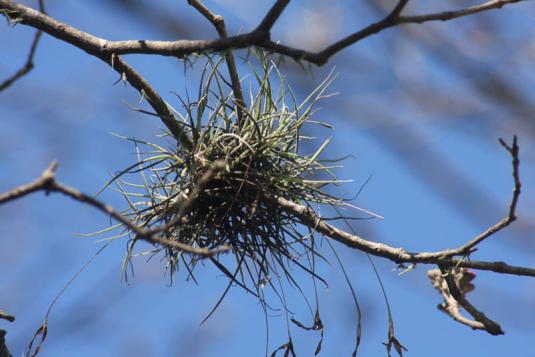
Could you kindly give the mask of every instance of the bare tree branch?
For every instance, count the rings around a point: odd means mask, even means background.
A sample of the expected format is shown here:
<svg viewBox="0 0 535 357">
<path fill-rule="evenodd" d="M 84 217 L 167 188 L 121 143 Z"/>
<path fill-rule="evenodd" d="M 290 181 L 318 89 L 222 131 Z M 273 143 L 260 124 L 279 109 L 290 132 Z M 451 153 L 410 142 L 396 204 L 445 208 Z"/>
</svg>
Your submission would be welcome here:
<svg viewBox="0 0 535 357">
<path fill-rule="evenodd" d="M 35 34 L 31 44 L 29 53 L 27 59 L 25 63 L 15 74 L 3 81 L 0 85 L 0 92 L 8 88 L 15 82 L 30 72 L 34 67 L 33 61 L 36 51 L 39 42 L 43 31 L 38 30 Z M 44 13 L 45 13 L 43 0 L 39 0 L 39 10 Z"/>
<path fill-rule="evenodd" d="M 502 225 L 499 229 L 490 230 L 490 234 L 477 241 L 473 240 L 466 245 L 456 249 L 450 249 L 434 252 L 408 252 L 403 248 L 395 248 L 382 243 L 373 242 L 341 230 L 325 222 L 310 208 L 279 197 L 271 199 L 273 203 L 283 208 L 300 219 L 302 223 L 319 232 L 350 247 L 381 257 L 386 258 L 396 263 L 413 263 L 438 264 L 444 267 L 463 267 L 482 270 L 488 270 L 500 273 L 535 277 L 535 269 L 523 267 L 512 266 L 502 262 L 482 262 L 450 258 L 456 255 L 465 255 L 467 251 L 465 247 L 469 246 L 468 251 L 485 238 L 495 233 L 506 226 Z M 42 190 L 46 192 L 60 192 L 78 201 L 90 204 L 105 213 L 109 215 L 132 230 L 139 238 L 154 243 L 161 244 L 193 254 L 204 256 L 209 256 L 230 250 L 227 246 L 212 250 L 193 247 L 178 242 L 154 236 L 169 227 L 159 227 L 148 231 L 137 226 L 110 206 L 103 203 L 70 187 L 62 185 L 55 180 L 55 171 L 57 167 L 57 162 L 53 162 L 38 179 L 28 184 L 20 186 L 6 193 L 0 195 L 0 204 L 6 203 L 31 193 Z M 520 182 L 518 176 L 518 146 L 515 138 L 511 147 L 503 143 L 513 157 L 513 162 L 515 182 L 515 192 L 512 204 L 516 205 L 520 191 Z M 194 200 L 196 195 L 189 195 Z"/>
<path fill-rule="evenodd" d="M 276 2 L 267 13 L 262 21 L 256 29 L 260 33 L 265 33 L 268 37 L 270 31 L 274 24 L 282 14 L 286 6 L 289 4 L 290 0 L 277 0 Z"/>
<path fill-rule="evenodd" d="M 187 135 L 184 130 L 181 123 L 177 121 L 170 109 L 157 92 L 141 75 L 115 52 L 106 50 L 106 41 L 93 36 L 62 23 L 55 20 L 45 14 L 20 4 L 10 1 L 0 0 L 0 12 L 9 19 L 17 23 L 27 24 L 66 42 L 70 43 L 105 62 L 113 68 L 122 78 L 139 91 L 142 96 L 146 98 L 157 114 L 175 138 L 187 149 L 191 148 L 191 140 Z"/>
<path fill-rule="evenodd" d="M 502 261 L 497 261 L 493 262 L 469 260 L 465 258 L 449 258 L 440 260 L 440 264 L 446 267 L 461 267 L 468 268 L 476 270 L 481 270 L 490 271 L 502 274 L 522 276 L 526 276 L 535 277 L 535 269 L 520 266 L 516 266 L 510 265 Z"/>
<path fill-rule="evenodd" d="M 503 262 L 490 262 L 470 261 L 463 259 L 459 259 L 447 258 L 452 252 L 457 251 L 448 249 L 435 252 L 408 252 L 403 248 L 395 248 L 382 243 L 372 242 L 355 235 L 348 233 L 322 221 L 309 207 L 297 204 L 280 197 L 272 200 L 272 202 L 284 208 L 290 213 L 300 218 L 303 223 L 314 230 L 327 236 L 349 247 L 363 251 L 375 256 L 386 258 L 396 263 L 407 263 L 442 264 L 448 267 L 458 266 L 482 270 L 489 270 L 499 273 L 535 277 L 535 269 L 513 266 L 507 264 Z"/>
<path fill-rule="evenodd" d="M 108 56 L 106 55 L 97 56 L 110 65 L 114 70 L 120 74 L 122 78 L 139 91 L 140 94 L 147 99 L 152 108 L 156 111 L 157 115 L 166 126 L 179 143 L 189 150 L 192 146 L 191 138 L 186 133 L 183 128 L 183 126 L 175 117 L 173 113 L 154 88 L 132 67 L 124 60 L 118 56 L 112 54 Z"/>
<path fill-rule="evenodd" d="M 525 276 L 535 276 L 535 269 L 531 268 L 514 266 L 501 262 L 472 261 L 465 258 L 451 258 L 456 255 L 466 255 L 466 245 L 456 249 L 448 249 L 435 252 L 408 252 L 403 248 L 395 248 L 382 243 L 373 242 L 341 230 L 325 222 L 310 208 L 287 200 L 281 197 L 273 198 L 268 198 L 271 202 L 285 209 L 291 214 L 299 218 L 303 224 L 349 247 L 357 249 L 370 254 L 388 259 L 398 264 L 407 263 L 415 264 L 419 263 L 439 265 L 444 268 L 459 267 L 493 271 L 498 273 Z M 0 195 L 0 204 L 9 202 L 36 191 L 55 192 L 60 192 L 78 201 L 91 205 L 112 217 L 132 230 L 139 238 L 149 242 L 161 244 L 193 254 L 197 254 L 201 256 L 209 256 L 230 250 L 225 246 L 212 250 L 194 247 L 156 236 L 156 234 L 164 231 L 170 227 L 167 225 L 148 230 L 137 226 L 110 206 L 103 203 L 70 187 L 62 185 L 55 180 L 55 171 L 58 163 L 54 161 L 43 173 L 39 178 L 28 184 L 20 186 L 6 193 Z M 511 147 L 501 141 L 503 146 L 512 154 L 515 182 L 515 195 L 518 196 L 520 192 L 520 182 L 518 176 L 518 147 L 516 136 Z M 219 166 L 216 165 L 213 170 L 209 170 L 197 186 L 197 190 L 202 190 L 204 182 L 210 180 Z M 192 193 L 187 201 L 196 199 L 197 193 Z M 470 250 L 485 238 L 477 242 L 471 241 Z M 513 202 L 515 206 L 519 197 L 515 197 Z M 500 230 L 494 229 L 489 236 Z M 182 214 L 178 217 L 182 221 Z"/>
<path fill-rule="evenodd" d="M 508 216 L 465 245 L 455 249 L 447 249 L 435 252 L 408 252 L 403 248 L 395 248 L 382 243 L 372 242 L 339 229 L 325 222 L 309 207 L 295 203 L 281 197 L 271 198 L 272 203 L 284 208 L 291 214 L 297 217 L 307 226 L 345 245 L 368 253 L 377 256 L 385 258 L 397 263 L 412 263 L 439 264 L 445 267 L 452 267 L 456 266 L 476 269 L 489 270 L 505 274 L 535 276 L 535 269 L 511 266 L 502 262 L 484 262 L 470 261 L 463 259 L 452 259 L 453 256 L 465 256 L 472 252 L 475 246 L 508 225 L 516 219 L 515 210 L 519 195 L 521 185 L 518 172 L 519 158 L 519 149 L 515 135 L 512 146 L 508 146 L 502 139 L 500 142 L 512 156 L 514 184 L 513 196 L 510 207 Z"/>
<path fill-rule="evenodd" d="M 474 14 L 481 12 L 490 10 L 495 9 L 499 9 L 506 5 L 517 3 L 521 2 L 526 0 L 492 0 L 482 4 L 458 10 L 452 11 L 448 11 L 424 15 L 406 16 L 399 17 L 398 24 L 412 23 L 416 23 L 420 24 L 425 22 L 438 20 L 442 21 L 446 21 Z"/>
<path fill-rule="evenodd" d="M 0 195 L 0 205 L 17 199 L 37 191 L 44 191 L 47 195 L 51 192 L 59 192 L 77 201 L 88 204 L 103 212 L 121 223 L 135 233 L 137 238 L 141 239 L 153 244 L 159 244 L 188 253 L 198 255 L 204 257 L 209 257 L 221 253 L 229 251 L 230 247 L 222 246 L 212 250 L 204 248 L 195 247 L 175 241 L 156 236 L 157 231 L 152 232 L 139 227 L 109 205 L 105 204 L 100 201 L 73 188 L 62 184 L 56 181 L 55 176 L 55 172 L 57 168 L 57 161 L 53 161 L 40 177 L 30 183 L 18 187 L 12 190 Z"/>
<path fill-rule="evenodd" d="M 10 77 L 3 81 L 0 85 L 0 92 L 6 89 L 9 87 L 15 82 L 30 72 L 34 67 L 33 59 L 40 39 L 43 31 L 37 31 L 34 36 L 27 59 L 24 65 L 14 74 Z"/>
<path fill-rule="evenodd" d="M 148 54 L 179 57 L 180 58 L 196 53 L 215 52 L 258 46 L 277 53 L 288 56 L 298 61 L 305 60 L 320 66 L 326 63 L 331 56 L 363 39 L 389 28 L 403 24 L 420 23 L 439 20 L 446 21 L 493 9 L 497 9 L 509 4 L 520 2 L 527 0 L 492 0 L 479 5 L 458 10 L 429 14 L 409 16 L 399 16 L 408 1 L 401 0 L 388 16 L 383 19 L 368 26 L 332 44 L 318 52 L 312 52 L 280 44 L 271 40 L 269 31 L 288 4 L 290 0 L 278 0 L 270 10 L 261 23 L 256 29 L 246 34 L 228 37 L 217 40 L 191 40 L 161 41 L 139 40 L 111 41 L 96 37 L 53 19 L 31 8 L 9 0 L 0 0 L 0 11 L 8 18 L 15 19 L 20 23 L 34 27 L 75 46 L 94 56 L 108 58 L 113 54 L 117 55 L 130 54 Z"/>
<path fill-rule="evenodd" d="M 504 139 L 499 139 L 500 144 L 511 154 L 512 158 L 513 173 L 514 185 L 512 198 L 509 207 L 508 215 L 493 226 L 489 228 L 469 242 L 463 246 L 455 250 L 448 256 L 456 255 L 469 254 L 477 244 L 481 243 L 482 241 L 496 233 L 516 220 L 516 207 L 521 191 L 521 184 L 519 176 L 519 148 L 517 142 L 517 136 L 515 135 L 511 146 L 505 143 Z"/>
<path fill-rule="evenodd" d="M 497 9 L 509 4 L 524 1 L 522 0 L 492 0 L 480 5 L 475 6 L 454 11 L 449 11 L 424 15 L 408 16 L 399 16 L 407 2 L 405 1 L 400 1 L 394 10 L 383 19 L 368 26 L 363 29 L 356 32 L 333 44 L 318 53 L 320 59 L 324 59 L 324 63 L 333 55 L 347 47 L 365 38 L 378 33 L 388 28 L 394 27 L 403 24 L 415 23 L 420 24 L 426 22 L 439 20 L 444 21 L 450 20 L 493 9 Z"/>
<path fill-rule="evenodd" d="M 258 43 L 258 33 L 251 33 L 218 40 L 189 40 L 167 41 L 134 40 L 116 41 L 111 41 L 97 37 L 54 19 L 31 8 L 10 0 L 0 0 L 0 12 L 9 19 L 18 23 L 27 25 L 42 30 L 50 35 L 75 46 L 94 56 L 108 58 L 113 54 L 117 55 L 132 54 L 154 54 L 181 58 L 191 54 L 212 51 L 223 51 L 234 48 L 245 48 Z"/>
</svg>

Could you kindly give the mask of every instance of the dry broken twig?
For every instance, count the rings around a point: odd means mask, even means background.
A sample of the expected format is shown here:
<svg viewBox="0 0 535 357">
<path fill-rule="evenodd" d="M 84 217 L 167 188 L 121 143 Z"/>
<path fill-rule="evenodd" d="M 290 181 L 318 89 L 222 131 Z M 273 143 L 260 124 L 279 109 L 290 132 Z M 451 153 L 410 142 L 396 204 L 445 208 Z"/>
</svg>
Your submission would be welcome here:
<svg viewBox="0 0 535 357">
<path fill-rule="evenodd" d="M 493 335 L 500 335 L 504 333 L 499 324 L 491 320 L 473 306 L 466 298 L 466 294 L 474 290 L 474 286 L 471 281 L 476 277 L 474 273 L 465 268 L 453 268 L 451 269 L 437 269 L 429 270 L 427 274 L 432 283 L 433 287 L 438 290 L 444 299 L 444 303 L 438 305 L 439 310 L 443 311 L 457 321 L 474 329 L 486 331 Z M 461 308 L 464 308 L 475 320 L 470 320 L 462 315 Z"/>
</svg>

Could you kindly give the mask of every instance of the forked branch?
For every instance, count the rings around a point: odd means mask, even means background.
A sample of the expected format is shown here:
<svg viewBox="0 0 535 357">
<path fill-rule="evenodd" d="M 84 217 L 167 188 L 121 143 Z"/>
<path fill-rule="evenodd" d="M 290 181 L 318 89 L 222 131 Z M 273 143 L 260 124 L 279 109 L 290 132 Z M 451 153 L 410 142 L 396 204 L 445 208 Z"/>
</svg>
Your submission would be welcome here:
<svg viewBox="0 0 535 357">
<path fill-rule="evenodd" d="M 385 18 L 362 29 L 330 45 L 317 53 L 283 45 L 270 39 L 270 31 L 291 0 L 277 0 L 256 29 L 246 34 L 228 37 L 223 19 L 211 12 L 199 0 L 189 0 L 189 3 L 214 24 L 220 37 L 218 40 L 191 40 L 161 41 L 139 40 L 113 41 L 100 38 L 58 21 L 44 13 L 11 0 L 0 0 L 0 13 L 13 23 L 28 25 L 70 44 L 107 63 L 127 82 L 133 86 L 147 100 L 161 120 L 177 140 L 187 149 L 192 149 L 192 140 L 186 133 L 182 124 L 176 119 L 171 110 L 152 86 L 120 56 L 127 54 L 148 54 L 178 57 L 182 58 L 197 53 L 222 52 L 234 49 L 258 46 L 273 52 L 288 56 L 298 61 L 304 60 L 319 65 L 325 64 L 331 56 L 363 39 L 394 26 L 411 23 L 421 23 L 438 20 L 446 21 L 484 11 L 499 8 L 509 4 L 524 1 L 522 0 L 492 0 L 483 4 L 459 10 L 413 16 L 402 16 L 401 14 L 409 0 L 400 0 L 394 8 Z M 242 106 L 244 102 L 233 56 L 230 52 L 226 55 L 237 107 L 238 120 L 243 116 Z M 5 86 L 9 85 L 26 73 L 32 68 L 33 48 L 26 64 Z M 39 40 L 37 34 L 34 43 Z"/>
<path fill-rule="evenodd" d="M 401 0 L 385 18 L 369 25 L 340 40 L 335 42 L 318 52 L 313 52 L 281 44 L 277 41 L 271 41 L 270 31 L 289 3 L 289 0 L 277 0 L 259 25 L 252 31 L 241 35 L 225 37 L 215 40 L 191 40 L 161 41 L 139 40 L 111 41 L 96 37 L 53 19 L 31 8 L 10 0 L 0 0 L 0 10 L 6 17 L 14 19 L 19 23 L 37 28 L 59 39 L 69 43 L 97 57 L 111 54 L 120 55 L 137 53 L 179 57 L 182 58 L 196 53 L 219 52 L 228 50 L 258 46 L 266 49 L 292 58 L 299 61 L 304 60 L 321 66 L 327 62 L 331 56 L 348 47 L 366 38 L 389 28 L 405 24 L 419 24 L 431 21 L 446 21 L 501 7 L 526 0 L 492 0 L 482 4 L 457 10 L 427 14 L 406 16 L 401 14 L 408 1 Z M 202 15 L 207 16 L 210 12 L 204 11 Z M 195 4 L 198 1 L 189 1 Z"/>
<path fill-rule="evenodd" d="M 502 262 L 481 262 L 455 258 L 455 256 L 462 257 L 469 255 L 478 244 L 507 226 L 516 219 L 515 211 L 520 193 L 519 164 L 519 150 L 516 135 L 510 147 L 502 139 L 500 142 L 512 156 L 514 184 L 513 195 L 510 205 L 508 216 L 465 245 L 455 249 L 449 249 L 433 252 L 409 252 L 402 248 L 395 248 L 382 243 L 373 242 L 362 238 L 356 235 L 348 233 L 325 222 L 309 207 L 295 203 L 281 197 L 271 197 L 271 203 L 286 209 L 288 213 L 300 218 L 302 223 L 320 233 L 345 245 L 373 255 L 385 258 L 397 263 L 412 263 L 439 264 L 444 267 L 462 267 L 485 270 L 490 270 L 498 273 L 531 276 L 535 276 L 535 269 L 512 266 Z"/>
<path fill-rule="evenodd" d="M 509 152 L 512 158 L 513 176 L 514 184 L 512 196 L 509 208 L 508 215 L 502 219 L 492 227 L 490 227 L 465 245 L 454 250 L 448 256 L 459 255 L 466 255 L 474 251 L 476 246 L 483 241 L 509 225 L 516 220 L 516 209 L 521 190 L 521 185 L 519 173 L 519 148 L 517 142 L 517 137 L 515 134 L 511 147 L 503 139 L 499 139 L 500 144 Z"/>
<path fill-rule="evenodd" d="M 191 148 L 191 139 L 187 136 L 181 123 L 174 117 L 173 113 L 154 88 L 132 67 L 114 51 L 106 49 L 106 40 L 103 40 L 55 20 L 43 13 L 12 1 L 0 0 L 0 13 L 4 15 L 8 20 L 16 24 L 20 23 L 29 25 L 71 44 L 100 59 L 112 67 L 119 75 L 121 80 L 125 81 L 138 90 L 141 96 L 146 99 L 155 111 L 157 115 L 177 140 L 187 149 Z"/>
</svg>

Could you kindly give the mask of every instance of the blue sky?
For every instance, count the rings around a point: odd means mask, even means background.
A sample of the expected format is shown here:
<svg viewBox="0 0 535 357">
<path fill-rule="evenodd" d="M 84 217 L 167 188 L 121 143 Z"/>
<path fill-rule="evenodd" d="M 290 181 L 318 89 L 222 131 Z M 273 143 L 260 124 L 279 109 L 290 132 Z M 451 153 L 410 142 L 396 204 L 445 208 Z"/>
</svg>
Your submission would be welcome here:
<svg viewBox="0 0 535 357">
<path fill-rule="evenodd" d="M 356 180 L 343 189 L 349 197 L 372 175 L 372 179 L 354 203 L 386 218 L 358 222 L 353 226 L 362 237 L 413 250 L 433 250 L 460 245 L 501 219 L 507 210 L 512 187 L 510 158 L 496 140 L 520 135 L 522 192 L 518 223 L 488 240 L 473 257 L 479 260 L 503 260 L 515 265 L 534 266 L 533 222 L 534 136 L 530 104 L 534 102 L 533 4 L 521 3 L 485 15 L 438 24 L 414 25 L 390 30 L 361 42 L 335 57 L 326 65 L 306 73 L 289 63 L 284 69 L 301 99 L 334 68 L 338 75 L 330 90 L 339 94 L 322 102 L 316 118 L 331 123 L 336 129 L 313 134 L 334 137 L 326 156 L 352 155 L 338 175 Z M 162 262 L 140 258 L 135 260 L 135 275 L 126 282 L 121 279 L 121 266 L 127 241 L 118 239 L 105 249 L 72 284 L 52 310 L 43 356 L 263 356 L 267 338 L 263 311 L 253 296 L 233 288 L 214 316 L 199 326 L 225 287 L 226 279 L 208 264 L 198 270 L 199 286 L 179 275 L 171 287 Z M 35 70 L 0 95 L 1 142 L 0 187 L 1 192 L 36 178 L 53 159 L 59 160 L 58 179 L 87 193 L 95 193 L 114 172 L 135 160 L 133 146 L 109 133 L 151 140 L 161 126 L 157 120 L 129 110 L 125 102 L 137 104 L 139 96 L 132 88 L 116 83 L 117 75 L 100 61 L 45 35 L 37 52 Z M 0 328 L 7 329 L 9 347 L 16 356 L 22 352 L 59 290 L 104 243 L 78 235 L 108 226 L 109 219 L 93 209 L 57 195 L 36 194 L 0 208 L 0 307 L 17 316 L 16 323 L 0 322 Z M 428 283 L 425 265 L 399 277 L 394 264 L 375 258 L 394 315 L 397 337 L 409 349 L 408 356 L 482 355 L 487 356 L 535 356 L 529 343 L 535 332 L 534 280 L 479 272 L 471 301 L 503 326 L 506 336 L 494 337 L 458 324 L 435 308 L 441 299 Z M 93 34 L 112 39 L 150 38 L 175 39 L 171 29 L 149 19 L 176 16 L 177 25 L 186 26 L 192 38 L 212 37 L 214 32 L 202 26 L 202 19 L 184 4 L 164 0 L 139 19 L 135 13 L 119 9 L 115 1 L 70 1 L 46 4 L 50 15 Z M 294 1 L 277 24 L 272 37 L 303 46 L 320 46 L 378 18 L 371 5 L 346 2 Z M 364 254 L 334 243 L 359 298 L 363 312 L 363 339 L 359 356 L 383 356 L 387 330 L 386 306 L 374 273 Z M 325 328 L 322 356 L 351 355 L 355 331 L 355 307 L 341 271 L 333 259 L 319 270 L 330 283 L 329 288 L 319 287 L 320 305 Z M 196 87 L 201 65 L 185 73 L 180 61 L 169 58 L 130 55 L 126 58 L 172 103 L 177 101 L 172 93 Z M 34 31 L 21 25 L 13 27 L 0 26 L 0 80 L 23 64 Z M 258 22 L 272 2 L 219 1 L 206 3 L 226 17 L 230 33 L 246 32 Z M 318 334 L 291 327 L 298 356 L 311 356 L 319 338 Z M 269 351 L 286 342 L 286 323 L 282 314 L 269 317 Z M 288 287 L 288 302 L 295 317 L 306 325 L 313 319 L 302 299 Z M 448 7 L 440 2 L 415 3 L 406 11 L 413 12 Z M 116 207 L 125 207 L 119 193 L 109 190 L 101 198 Z M 512 99 L 497 92 L 504 78 L 517 95 Z M 248 67 L 239 65 L 243 77 Z"/>
</svg>

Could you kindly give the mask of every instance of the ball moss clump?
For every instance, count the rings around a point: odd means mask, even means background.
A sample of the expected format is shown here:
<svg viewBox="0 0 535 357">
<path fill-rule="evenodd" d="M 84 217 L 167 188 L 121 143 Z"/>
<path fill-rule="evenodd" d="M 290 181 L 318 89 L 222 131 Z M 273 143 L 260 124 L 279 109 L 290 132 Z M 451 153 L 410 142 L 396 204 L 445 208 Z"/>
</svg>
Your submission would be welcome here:
<svg viewBox="0 0 535 357">
<path fill-rule="evenodd" d="M 299 219 L 275 203 L 278 197 L 303 205 L 322 205 L 343 206 L 345 201 L 324 192 L 325 186 L 341 183 L 332 172 L 336 165 L 335 160 L 321 160 L 320 156 L 329 143 L 330 138 L 313 146 L 313 139 L 302 134 L 305 125 L 311 124 L 331 128 L 328 124 L 316 122 L 311 119 L 316 104 L 325 94 L 326 89 L 333 79 L 332 73 L 299 104 L 271 57 L 260 52 L 255 55 L 259 63 L 250 67 L 253 77 L 247 103 L 238 110 L 230 86 L 218 69 L 220 61 L 209 59 L 202 75 L 197 101 L 182 101 L 183 111 L 175 110 L 191 140 L 189 147 L 180 144 L 168 133 L 164 133 L 161 144 L 131 139 L 138 149 L 138 161 L 114 177 L 129 204 L 129 209 L 124 213 L 138 225 L 145 228 L 164 227 L 161 237 L 194 247 L 213 249 L 228 247 L 230 252 L 208 258 L 235 283 L 254 293 L 270 282 L 273 274 L 291 279 L 290 265 L 294 264 L 314 275 L 314 268 L 303 257 L 317 254 L 312 230 L 302 225 Z M 191 275 L 196 264 L 206 258 L 168 247 L 162 246 L 168 266 L 173 273 L 183 265 Z M 123 177 L 128 173 L 141 173 L 143 184 L 126 183 Z M 131 235 L 127 257 L 129 262 L 137 240 L 135 235 Z M 230 253 L 235 259 L 225 259 Z"/>
</svg>

